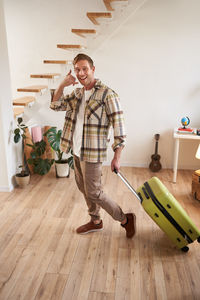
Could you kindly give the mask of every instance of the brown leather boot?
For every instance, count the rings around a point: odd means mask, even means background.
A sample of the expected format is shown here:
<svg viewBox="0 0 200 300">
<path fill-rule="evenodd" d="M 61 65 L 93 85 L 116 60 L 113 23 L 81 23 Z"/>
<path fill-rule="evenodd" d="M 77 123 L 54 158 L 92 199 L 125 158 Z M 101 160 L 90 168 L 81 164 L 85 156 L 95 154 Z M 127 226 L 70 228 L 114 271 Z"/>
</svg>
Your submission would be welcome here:
<svg viewBox="0 0 200 300">
<path fill-rule="evenodd" d="M 101 219 L 101 222 L 99 224 L 95 224 L 92 220 L 90 222 L 81 226 L 76 229 L 76 232 L 79 234 L 86 234 L 90 232 L 101 231 L 103 228 L 103 223 Z"/>
<path fill-rule="evenodd" d="M 126 232 L 126 237 L 128 238 L 132 238 L 136 232 L 136 218 L 135 214 L 131 213 L 128 213 L 124 215 L 127 217 L 127 223 L 123 225 L 122 223 L 121 226 L 125 228 Z"/>
</svg>

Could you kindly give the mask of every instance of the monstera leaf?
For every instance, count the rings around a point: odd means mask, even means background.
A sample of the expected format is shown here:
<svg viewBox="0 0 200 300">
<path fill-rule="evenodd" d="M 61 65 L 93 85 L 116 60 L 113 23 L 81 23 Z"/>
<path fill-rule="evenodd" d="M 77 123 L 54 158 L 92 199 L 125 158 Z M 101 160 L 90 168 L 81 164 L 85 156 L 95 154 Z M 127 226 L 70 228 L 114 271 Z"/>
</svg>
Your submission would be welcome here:
<svg viewBox="0 0 200 300">
<path fill-rule="evenodd" d="M 44 133 L 44 136 L 47 136 L 48 141 L 52 149 L 55 151 L 58 158 L 58 162 L 61 162 L 63 154 L 63 153 L 60 149 L 60 143 L 62 132 L 62 130 L 58 130 L 58 132 L 56 127 L 51 127 L 48 131 Z"/>
<path fill-rule="evenodd" d="M 39 158 L 35 161 L 34 167 L 34 171 L 35 173 L 40 175 L 44 175 L 48 173 L 54 161 L 52 158 L 52 160 Z"/>
<path fill-rule="evenodd" d="M 39 156 L 42 156 L 44 154 L 46 147 L 46 142 L 43 140 L 39 141 L 41 142 L 37 142 L 32 145 L 30 144 L 26 144 L 31 147 L 32 147 L 33 151 L 31 153 L 31 158 L 30 158 L 27 160 L 30 165 L 34 165 L 33 166 L 34 173 L 41 175 L 44 175 L 48 173 L 54 161 L 54 159 L 44 159 Z"/>
<path fill-rule="evenodd" d="M 60 142 L 62 131 L 63 130 L 58 130 L 58 132 L 56 127 L 51 127 L 48 131 L 44 133 L 45 137 L 46 135 L 51 146 L 54 151 L 58 151 L 60 148 Z"/>
</svg>

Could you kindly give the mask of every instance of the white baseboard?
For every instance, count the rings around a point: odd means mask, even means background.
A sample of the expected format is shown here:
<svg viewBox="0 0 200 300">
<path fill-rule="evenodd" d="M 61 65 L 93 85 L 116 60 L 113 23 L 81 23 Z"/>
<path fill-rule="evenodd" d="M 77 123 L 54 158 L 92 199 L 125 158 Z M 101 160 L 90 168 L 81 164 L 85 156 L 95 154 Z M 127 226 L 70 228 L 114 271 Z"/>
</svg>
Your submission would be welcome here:
<svg viewBox="0 0 200 300">
<path fill-rule="evenodd" d="M 127 167 L 144 168 L 149 168 L 149 164 L 145 164 L 129 163 L 120 163 L 121 167 Z M 199 168 L 196 166 L 192 166 L 184 165 L 185 164 L 178 166 L 178 170 L 195 170 Z M 173 171 L 173 165 L 166 165 L 162 163 L 161 162 L 162 168 L 163 169 L 172 169 Z M 109 162 L 110 161 L 106 161 L 102 164 L 105 166 L 109 166 L 111 165 L 111 161 Z"/>
<path fill-rule="evenodd" d="M 14 188 L 14 186 L 12 185 L 8 186 L 0 186 L 0 192 L 11 192 Z"/>
<path fill-rule="evenodd" d="M 126 163 L 121 163 L 120 165 L 123 167 L 133 167 L 144 168 L 148 168 L 148 165 L 146 164 L 140 164 Z M 107 161 L 102 164 L 105 166 L 110 166 L 111 162 L 112 161 L 109 162 Z"/>
</svg>

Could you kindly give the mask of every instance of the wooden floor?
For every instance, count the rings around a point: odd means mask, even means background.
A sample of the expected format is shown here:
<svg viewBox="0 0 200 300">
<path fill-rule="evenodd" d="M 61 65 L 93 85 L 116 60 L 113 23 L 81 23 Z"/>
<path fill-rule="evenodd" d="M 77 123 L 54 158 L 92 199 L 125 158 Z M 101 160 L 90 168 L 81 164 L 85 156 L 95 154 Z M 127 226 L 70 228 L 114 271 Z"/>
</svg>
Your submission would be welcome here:
<svg viewBox="0 0 200 300">
<path fill-rule="evenodd" d="M 104 231 L 81 236 L 76 234 L 75 228 L 89 220 L 84 200 L 75 185 L 73 172 L 68 179 L 56 179 L 54 169 L 48 174 L 42 177 L 34 175 L 29 186 L 25 189 L 16 189 L 10 193 L 0 193 L 0 300 L 27 299 L 66 300 L 70 299 L 107 300 L 140 300 L 153 299 L 187 300 L 200 299 L 200 245 L 196 242 L 190 245 L 190 250 L 187 254 L 176 249 L 168 240 L 165 235 L 149 217 L 138 202 L 124 184 L 116 175 L 111 173 L 109 167 L 103 167 L 103 181 L 105 189 L 126 212 L 133 211 L 137 214 L 137 235 L 131 240 L 126 239 L 124 230 L 121 226 L 102 210 L 102 217 L 104 224 Z M 200 229 L 200 203 L 191 197 L 191 179 L 192 171 L 179 171 L 177 183 L 172 184 L 172 170 L 163 170 L 156 174 L 183 206 Z M 122 167 L 121 170 L 133 186 L 137 187 L 153 175 L 148 169 Z"/>
</svg>

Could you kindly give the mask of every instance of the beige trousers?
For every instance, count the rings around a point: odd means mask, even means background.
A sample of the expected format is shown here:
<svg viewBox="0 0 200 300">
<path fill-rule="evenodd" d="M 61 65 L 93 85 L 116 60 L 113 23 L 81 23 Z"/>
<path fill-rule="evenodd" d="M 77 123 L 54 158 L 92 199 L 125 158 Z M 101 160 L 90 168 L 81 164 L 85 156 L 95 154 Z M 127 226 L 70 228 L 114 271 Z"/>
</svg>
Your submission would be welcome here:
<svg viewBox="0 0 200 300">
<path fill-rule="evenodd" d="M 91 220 L 97 220 L 101 218 L 99 212 L 101 207 L 109 214 L 113 217 L 112 218 L 121 222 L 125 219 L 125 215 L 120 207 L 113 201 L 103 192 L 101 183 L 102 169 L 102 163 L 93 163 L 82 161 L 78 157 L 74 155 L 74 164 L 75 178 L 77 185 L 79 189 L 83 194 L 87 204 L 88 208 L 89 215 L 91 216 Z"/>
</svg>

